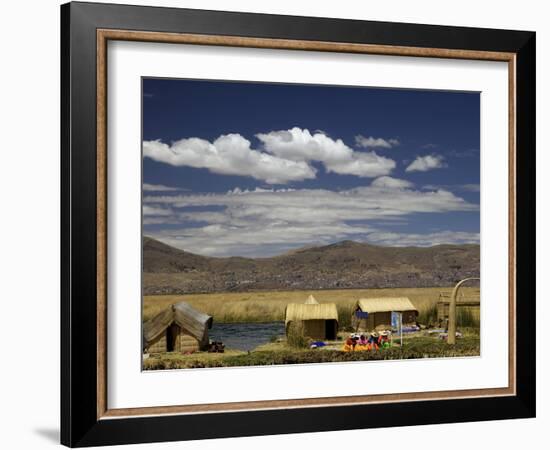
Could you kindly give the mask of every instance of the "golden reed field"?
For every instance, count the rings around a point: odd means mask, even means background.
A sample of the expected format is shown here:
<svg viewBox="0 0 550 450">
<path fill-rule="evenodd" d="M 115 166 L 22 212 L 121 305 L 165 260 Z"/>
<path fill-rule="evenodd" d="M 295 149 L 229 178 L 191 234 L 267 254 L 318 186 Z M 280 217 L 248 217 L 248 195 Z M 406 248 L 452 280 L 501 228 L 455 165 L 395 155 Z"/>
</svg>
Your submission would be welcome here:
<svg viewBox="0 0 550 450">
<path fill-rule="evenodd" d="M 143 303 L 143 321 L 148 320 L 169 305 L 181 301 L 186 301 L 195 308 L 212 316 L 216 322 L 260 322 L 283 321 L 285 308 L 288 303 L 303 303 L 309 295 L 313 295 L 320 303 L 330 302 L 336 303 L 339 313 L 341 325 L 346 325 L 346 319 L 350 317 L 353 305 L 361 297 L 389 297 L 404 296 L 409 298 L 419 311 L 421 319 L 432 312 L 439 298 L 439 293 L 443 291 L 448 293 L 452 290 L 452 286 L 447 288 L 411 288 L 375 289 L 317 290 L 291 291 L 268 291 L 228 293 L 144 296 Z M 465 287 L 461 289 L 465 296 L 479 298 L 479 288 L 471 287 Z"/>
</svg>

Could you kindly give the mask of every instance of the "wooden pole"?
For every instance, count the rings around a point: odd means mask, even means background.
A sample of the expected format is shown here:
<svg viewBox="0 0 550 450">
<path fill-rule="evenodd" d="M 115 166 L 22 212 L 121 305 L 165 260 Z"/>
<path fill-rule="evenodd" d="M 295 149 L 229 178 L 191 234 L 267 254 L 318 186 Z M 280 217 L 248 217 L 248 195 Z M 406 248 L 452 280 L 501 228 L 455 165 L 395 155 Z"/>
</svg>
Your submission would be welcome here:
<svg viewBox="0 0 550 450">
<path fill-rule="evenodd" d="M 402 312 L 399 313 L 400 325 L 400 343 L 401 349 L 403 346 L 403 332 L 402 328 L 403 328 L 402 316 Z"/>
<path fill-rule="evenodd" d="M 448 336 L 447 340 L 448 344 L 456 344 L 456 300 L 459 289 L 462 285 L 464 283 L 471 280 L 480 280 L 480 278 L 473 277 L 471 278 L 467 278 L 460 281 L 456 284 L 452 292 L 449 306 L 448 327 Z"/>
</svg>

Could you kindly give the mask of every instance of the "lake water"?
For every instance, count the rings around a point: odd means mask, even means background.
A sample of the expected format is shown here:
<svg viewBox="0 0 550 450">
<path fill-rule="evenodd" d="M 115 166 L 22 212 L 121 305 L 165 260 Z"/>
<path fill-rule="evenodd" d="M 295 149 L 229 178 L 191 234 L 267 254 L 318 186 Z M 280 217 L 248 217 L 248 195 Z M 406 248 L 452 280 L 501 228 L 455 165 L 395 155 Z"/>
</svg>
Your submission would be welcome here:
<svg viewBox="0 0 550 450">
<path fill-rule="evenodd" d="M 260 345 L 270 342 L 273 337 L 281 336 L 285 336 L 285 329 L 284 322 L 248 323 L 216 323 L 215 320 L 212 327 L 209 331 L 209 336 L 212 341 L 222 341 L 225 345 L 226 349 L 233 349 L 237 350 L 248 351 L 253 349 Z"/>
</svg>

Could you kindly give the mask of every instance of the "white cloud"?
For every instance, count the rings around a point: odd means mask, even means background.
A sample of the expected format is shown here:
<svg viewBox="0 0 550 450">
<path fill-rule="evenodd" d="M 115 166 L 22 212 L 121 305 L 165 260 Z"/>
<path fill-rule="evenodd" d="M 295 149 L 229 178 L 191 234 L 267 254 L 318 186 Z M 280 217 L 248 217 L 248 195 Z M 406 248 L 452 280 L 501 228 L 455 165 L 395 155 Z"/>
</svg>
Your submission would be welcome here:
<svg viewBox="0 0 550 450">
<path fill-rule="evenodd" d="M 333 139 L 322 132 L 311 134 L 309 130 L 295 127 L 287 130 L 272 131 L 268 133 L 260 133 L 255 136 L 264 144 L 266 151 L 281 158 L 299 162 L 319 161 L 323 163 L 327 171 L 340 174 L 353 175 L 361 177 L 375 177 L 389 174 L 395 167 L 395 162 L 388 158 L 380 156 L 373 152 L 357 152 L 350 148 L 340 139 Z"/>
<path fill-rule="evenodd" d="M 185 189 L 184 189 L 157 184 L 143 183 L 143 191 L 159 192 L 178 191 L 187 190 Z"/>
<path fill-rule="evenodd" d="M 434 169 L 446 167 L 443 156 L 435 154 L 431 154 L 433 155 L 419 156 L 406 168 L 406 172 L 410 172 L 419 171 L 423 172 Z"/>
<path fill-rule="evenodd" d="M 289 130 L 272 131 L 268 133 L 260 133 L 255 136 L 264 144 L 266 151 L 279 157 L 296 161 L 326 161 L 349 160 L 353 154 L 353 150 L 346 146 L 341 139 L 334 140 L 323 133 L 317 132 L 312 135 L 309 130 L 296 127 Z"/>
<path fill-rule="evenodd" d="M 237 227 L 227 224 L 217 224 L 209 225 L 198 228 L 187 228 L 176 230 L 168 230 L 158 233 L 148 234 L 172 246 L 203 255 L 218 256 L 263 256 L 276 255 L 303 245 L 317 244 L 328 244 L 336 240 L 343 240 L 362 231 L 366 232 L 370 229 L 366 227 L 361 228 L 337 223 L 321 223 L 314 227 L 291 223 L 251 223 L 246 227 Z"/>
<path fill-rule="evenodd" d="M 399 179 L 387 176 L 383 176 L 376 179 L 371 183 L 371 186 L 380 188 L 395 189 L 404 189 L 413 187 L 413 183 L 407 180 Z"/>
<path fill-rule="evenodd" d="M 163 162 L 175 166 L 187 166 L 197 168 L 204 168 L 218 174 L 248 176 L 264 181 L 269 184 L 284 184 L 289 182 L 315 178 L 315 169 L 302 161 L 295 161 L 284 159 L 252 149 L 250 141 L 238 134 L 228 134 L 221 136 L 212 143 L 206 140 L 197 138 L 182 139 L 169 145 L 157 140 L 143 142 L 143 151 L 144 157 L 148 157 L 156 161 Z"/>
<path fill-rule="evenodd" d="M 272 131 L 268 133 L 261 133 L 256 136 L 263 144 L 265 151 L 251 149 L 251 142 L 239 134 L 222 135 L 213 142 L 194 137 L 177 141 L 169 145 L 158 140 L 143 141 L 143 151 L 144 157 L 175 166 L 184 166 L 207 169 L 214 173 L 230 175 L 249 176 L 270 184 L 282 184 L 316 178 L 316 170 L 310 163 L 314 161 L 322 163 L 327 171 L 345 175 L 354 175 L 360 177 L 375 177 L 389 174 L 396 166 L 395 161 L 372 152 L 356 152 L 339 139 L 334 140 L 319 129 L 312 135 L 309 130 L 295 127 L 289 130 Z"/>
<path fill-rule="evenodd" d="M 354 188 L 342 191 L 333 191 L 321 189 L 310 189 L 288 190 L 284 189 L 272 190 L 259 189 L 253 190 L 235 190 L 220 194 L 202 194 L 167 196 L 146 196 L 144 200 L 145 204 L 167 205 L 173 208 L 204 207 L 221 208 L 226 206 L 225 219 L 243 218 L 259 216 L 276 221 L 296 221 L 310 223 L 314 220 L 318 221 L 378 219 L 390 216 L 422 212 L 476 211 L 480 208 L 445 190 L 426 192 L 408 189 L 389 189 L 385 186 L 374 185 Z"/>
<path fill-rule="evenodd" d="M 334 172 L 339 174 L 354 175 L 360 177 L 376 177 L 390 173 L 394 169 L 396 165 L 394 161 L 390 159 L 382 157 L 373 152 L 369 153 L 354 152 L 349 160 L 337 161 L 330 162 L 326 161 L 324 162 L 327 172 Z"/>
<path fill-rule="evenodd" d="M 355 140 L 356 146 L 364 148 L 381 148 L 388 149 L 400 145 L 399 140 L 394 138 L 389 139 L 377 138 L 371 136 L 367 137 L 360 135 L 355 136 Z"/>
<path fill-rule="evenodd" d="M 409 182 L 389 177 L 382 177 L 373 181 L 371 185 L 337 192 L 320 189 L 257 189 L 252 191 L 236 189 L 230 192 L 217 194 L 163 195 L 151 195 L 144 198 L 145 204 L 158 208 L 170 208 L 173 212 L 172 216 L 156 217 L 169 223 L 182 223 L 181 227 L 148 234 L 160 239 L 168 244 L 196 253 L 217 256 L 238 255 L 261 256 L 280 253 L 285 250 L 305 245 L 326 244 L 345 239 L 383 243 L 398 240 L 396 236 L 376 234 L 381 232 L 370 223 L 404 218 L 413 213 L 439 213 L 465 211 L 477 211 L 480 206 L 469 203 L 445 190 L 431 192 L 412 190 Z M 435 242 L 444 239 L 443 234 L 425 238 L 425 242 Z M 201 207 L 200 213 L 192 210 Z M 402 241 L 410 240 L 410 235 Z M 418 237 L 419 245 L 424 245 Z"/>
</svg>

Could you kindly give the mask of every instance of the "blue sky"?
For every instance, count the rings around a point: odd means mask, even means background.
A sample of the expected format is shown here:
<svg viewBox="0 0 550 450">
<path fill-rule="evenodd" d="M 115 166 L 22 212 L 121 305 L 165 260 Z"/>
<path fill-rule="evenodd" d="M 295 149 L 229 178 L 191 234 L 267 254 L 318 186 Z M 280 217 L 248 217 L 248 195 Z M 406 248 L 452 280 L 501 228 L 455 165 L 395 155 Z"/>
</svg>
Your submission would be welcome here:
<svg viewBox="0 0 550 450">
<path fill-rule="evenodd" d="M 237 82 L 161 79 L 143 79 L 143 233 L 185 250 L 211 256 L 269 256 L 307 245 L 321 245 L 348 239 L 382 245 L 403 246 L 426 246 L 444 243 L 479 243 L 479 161 L 480 117 L 479 93 Z"/>
</svg>

